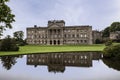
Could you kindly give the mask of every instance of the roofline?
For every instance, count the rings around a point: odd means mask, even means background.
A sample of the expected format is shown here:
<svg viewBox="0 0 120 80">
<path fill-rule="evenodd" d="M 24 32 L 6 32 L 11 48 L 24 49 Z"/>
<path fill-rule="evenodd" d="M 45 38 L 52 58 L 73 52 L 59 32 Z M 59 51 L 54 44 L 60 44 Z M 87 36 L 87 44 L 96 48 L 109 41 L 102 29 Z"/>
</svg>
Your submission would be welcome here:
<svg viewBox="0 0 120 80">
<path fill-rule="evenodd" d="M 91 27 L 92 28 L 92 26 L 89 26 L 89 25 L 81 25 L 81 26 L 64 26 L 63 28 L 80 28 L 80 27 Z M 27 27 L 27 29 L 37 29 L 37 28 L 45 29 L 48 28 L 49 26 L 46 27 Z M 62 27 L 61 27 L 62 28 Z"/>
</svg>

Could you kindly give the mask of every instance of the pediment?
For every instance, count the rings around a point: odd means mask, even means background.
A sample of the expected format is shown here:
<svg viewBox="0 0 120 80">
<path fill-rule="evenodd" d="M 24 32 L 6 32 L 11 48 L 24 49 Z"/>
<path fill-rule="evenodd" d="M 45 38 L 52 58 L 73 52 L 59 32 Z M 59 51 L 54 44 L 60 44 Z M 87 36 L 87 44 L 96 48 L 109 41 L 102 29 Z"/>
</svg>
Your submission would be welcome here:
<svg viewBox="0 0 120 80">
<path fill-rule="evenodd" d="M 48 26 L 50 28 L 60 28 L 60 26 L 55 24 Z"/>
</svg>

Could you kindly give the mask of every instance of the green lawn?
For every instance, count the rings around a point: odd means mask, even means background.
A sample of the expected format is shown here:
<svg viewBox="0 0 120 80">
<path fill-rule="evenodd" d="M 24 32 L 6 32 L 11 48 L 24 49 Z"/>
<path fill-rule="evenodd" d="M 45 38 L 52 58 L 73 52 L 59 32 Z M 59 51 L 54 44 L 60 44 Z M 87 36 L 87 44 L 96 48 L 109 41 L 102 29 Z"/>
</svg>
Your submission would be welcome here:
<svg viewBox="0 0 120 80">
<path fill-rule="evenodd" d="M 50 46 L 46 45 L 43 46 L 39 45 L 29 45 L 20 47 L 20 50 L 17 52 L 0 52 L 0 55 L 5 55 L 20 54 L 25 54 L 34 53 L 38 53 L 53 52 L 63 52 L 78 51 L 102 51 L 104 48 L 105 47 L 104 44 L 96 44 L 92 45 L 68 45 L 54 46 L 48 45 Z"/>
</svg>

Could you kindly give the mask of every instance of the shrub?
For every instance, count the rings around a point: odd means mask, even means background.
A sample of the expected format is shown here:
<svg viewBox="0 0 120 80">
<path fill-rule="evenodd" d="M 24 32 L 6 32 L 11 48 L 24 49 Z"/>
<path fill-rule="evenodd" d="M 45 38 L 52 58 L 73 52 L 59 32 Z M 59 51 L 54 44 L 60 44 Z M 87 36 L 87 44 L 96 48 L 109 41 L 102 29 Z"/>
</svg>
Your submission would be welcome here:
<svg viewBox="0 0 120 80">
<path fill-rule="evenodd" d="M 108 46 L 103 50 L 103 56 L 107 58 L 118 59 L 120 60 L 120 44 L 116 45 L 112 46 L 114 45 Z"/>
<path fill-rule="evenodd" d="M 96 39 L 95 42 L 97 44 L 99 44 L 103 42 L 99 39 Z"/>
<path fill-rule="evenodd" d="M 106 42 L 105 45 L 105 46 L 109 46 L 112 45 L 112 41 L 110 40 Z"/>
<path fill-rule="evenodd" d="M 109 67 L 115 69 L 115 70 L 119 70 L 120 72 L 120 61 L 119 60 L 107 59 L 102 59 L 104 63 L 105 64 Z"/>
<path fill-rule="evenodd" d="M 8 37 L 8 38 L 3 39 L 0 44 L 0 51 L 18 51 L 19 49 L 19 48 L 16 44 L 15 40 Z"/>
</svg>

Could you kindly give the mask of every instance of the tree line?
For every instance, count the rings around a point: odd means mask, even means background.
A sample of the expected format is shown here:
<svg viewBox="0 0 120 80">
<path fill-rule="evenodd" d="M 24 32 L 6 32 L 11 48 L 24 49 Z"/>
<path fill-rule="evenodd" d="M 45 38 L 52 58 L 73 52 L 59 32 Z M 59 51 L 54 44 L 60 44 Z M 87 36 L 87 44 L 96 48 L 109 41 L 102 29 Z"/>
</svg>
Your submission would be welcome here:
<svg viewBox="0 0 120 80">
<path fill-rule="evenodd" d="M 24 32 L 22 31 L 17 31 L 13 33 L 14 37 L 12 39 L 9 35 L 3 39 L 0 40 L 0 51 L 18 51 L 19 50 L 19 46 L 21 46 L 25 45 L 25 40 L 23 39 L 24 35 Z M 16 15 L 12 14 L 12 10 L 10 8 L 6 3 L 10 1 L 8 0 L 0 0 L 0 37 L 3 35 L 3 31 L 7 29 L 7 28 L 11 29 L 12 27 L 12 23 L 15 22 L 15 18 L 14 20 L 15 16 Z"/>
<path fill-rule="evenodd" d="M 102 37 L 109 37 L 111 32 L 113 32 L 120 31 L 120 22 L 113 22 L 112 24 L 104 29 L 102 33 Z"/>
</svg>

